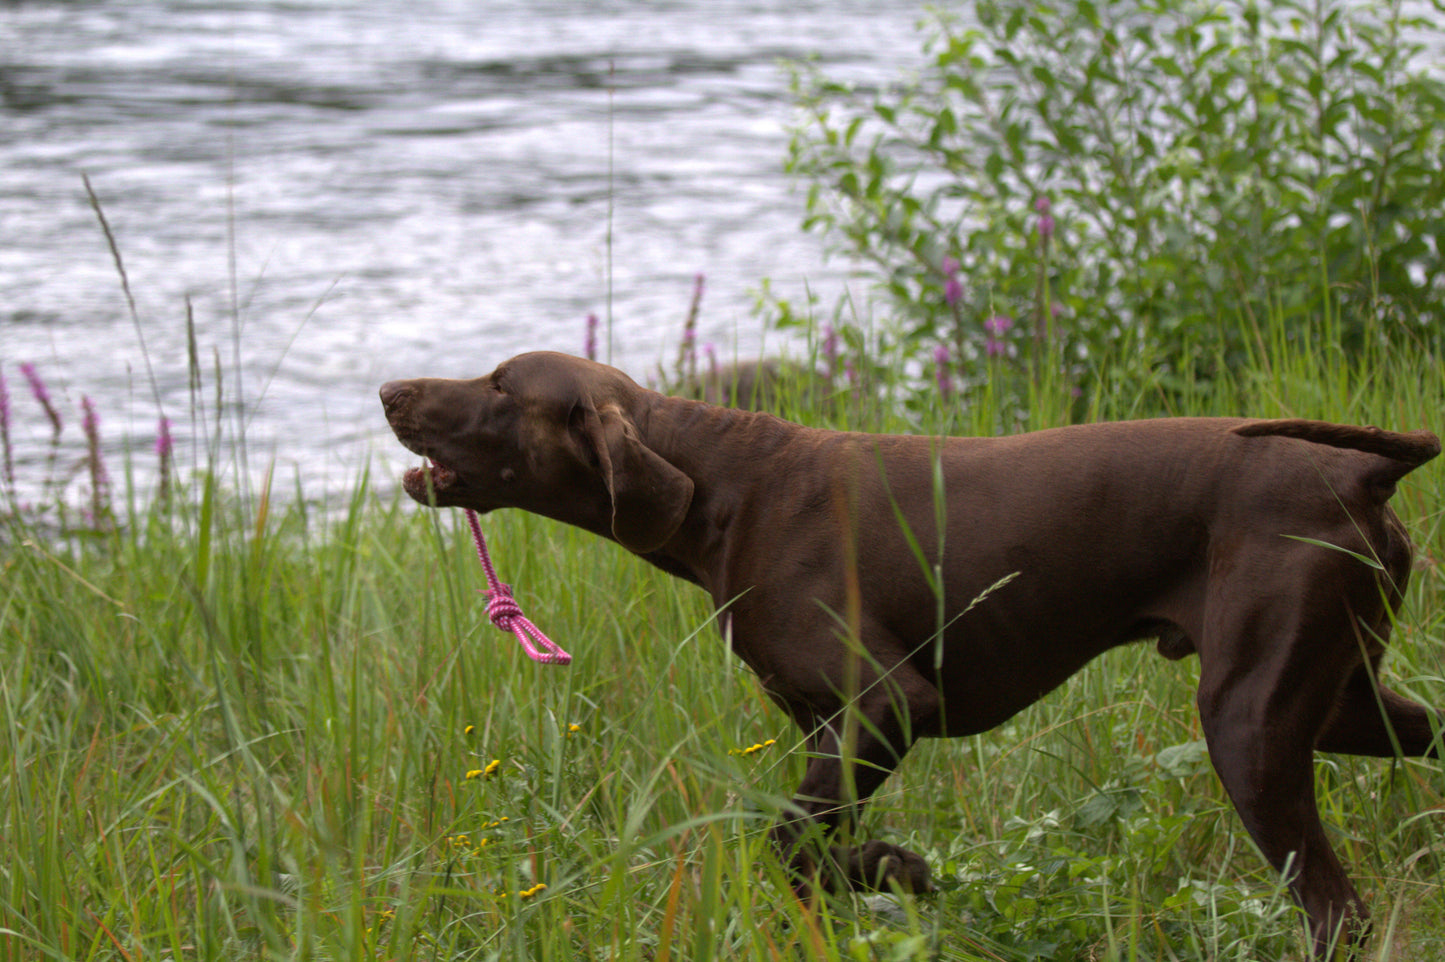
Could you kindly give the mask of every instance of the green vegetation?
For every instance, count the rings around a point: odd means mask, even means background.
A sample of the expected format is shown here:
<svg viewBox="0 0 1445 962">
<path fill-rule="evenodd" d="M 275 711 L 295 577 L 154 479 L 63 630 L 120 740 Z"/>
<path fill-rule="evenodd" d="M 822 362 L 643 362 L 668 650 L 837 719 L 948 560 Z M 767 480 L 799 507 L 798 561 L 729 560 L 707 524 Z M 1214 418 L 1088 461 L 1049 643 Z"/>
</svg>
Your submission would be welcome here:
<svg viewBox="0 0 1445 962">
<path fill-rule="evenodd" d="M 0 781 L 0 959 L 279 958 L 790 959 L 1297 958 L 1302 945 L 1292 904 L 1250 846 L 1208 765 L 1192 704 L 1194 662 L 1168 663 L 1143 644 L 1107 655 L 1043 702 L 986 736 L 920 745 L 870 808 L 866 830 L 926 852 L 945 889 L 936 896 L 887 905 L 848 898 L 814 910 L 797 903 L 766 847 L 765 828 L 802 772 L 800 739 L 716 636 L 705 596 L 588 534 L 510 511 L 483 519 L 496 559 L 529 615 L 578 657 L 570 669 L 538 667 L 485 621 L 480 575 L 463 520 L 376 493 L 364 475 L 346 506 L 235 498 L 203 472 L 147 507 L 121 510 L 101 531 L 67 537 L 13 514 L 3 528 L 0 717 L 8 741 Z M 1445 794 L 1438 762 L 1320 759 L 1320 803 L 1379 920 L 1370 958 L 1445 958 L 1441 823 Z M 1241 410 L 1439 428 L 1445 373 L 1423 354 L 1306 350 L 1274 324 L 1242 367 L 1173 414 Z M 1445 705 L 1442 469 L 1437 462 L 1413 474 L 1394 501 L 1421 547 L 1421 562 L 1388 667 L 1404 691 Z M 925 412 L 831 409 L 872 429 L 987 429 L 998 420 L 985 395 Z M 1097 416 L 1160 414 L 1160 395 L 1096 395 Z"/>
<path fill-rule="evenodd" d="M 1422 7 L 1346 0 L 979 0 L 957 16 L 943 14 L 929 32 L 929 55 L 917 76 L 877 91 L 859 90 L 805 70 L 794 81 L 802 107 L 789 162 L 808 185 L 808 223 L 868 270 L 887 309 L 881 336 L 926 365 L 940 347 L 968 384 L 1025 394 L 1027 378 L 1060 377 L 1082 395 L 1116 389 L 1121 381 L 1180 389 L 1234 367 L 1250 352 L 1250 329 L 1276 314 L 1290 329 L 1338 308 L 1334 341 L 1353 351 L 1370 339 L 1409 348 L 1445 335 L 1445 79 L 1435 67 L 1443 32 Z"/>
<path fill-rule="evenodd" d="M 1208 763 L 1192 701 L 1196 661 L 1167 662 L 1143 643 L 1108 654 L 1043 701 L 985 736 L 920 744 L 869 807 L 864 831 L 926 854 L 943 888 L 936 896 L 797 902 L 766 843 L 766 829 L 802 774 L 801 738 L 724 647 L 703 594 L 586 533 L 509 511 L 482 520 L 496 560 L 529 616 L 577 657 L 571 668 L 538 667 L 485 621 L 481 575 L 461 516 L 423 510 L 362 473 L 347 504 L 309 503 L 305 476 L 286 501 L 227 477 L 218 465 L 247 462 L 192 356 L 192 430 L 210 436 L 203 465 L 180 471 L 163 424 L 158 485 L 104 475 L 95 412 L 87 411 L 89 496 L 70 507 L 52 455 L 41 504 L 20 504 L 7 451 L 0 519 L 0 960 L 421 959 L 795 960 L 1268 959 L 1303 957 L 1297 912 L 1249 842 Z M 837 335 L 814 338 L 833 398 L 819 405 L 813 375 L 781 385 L 783 410 L 803 420 L 865 430 L 990 434 L 1091 419 L 1190 414 L 1301 416 L 1441 431 L 1445 376 L 1439 357 L 1440 94 L 1404 62 L 1391 8 L 1365 22 L 1333 5 L 1154 9 L 1121 22 L 1116 5 L 1079 1 L 1067 9 L 980 3 L 980 33 L 942 32 L 934 53 L 948 108 L 916 91 L 854 125 L 828 85 L 813 90 L 821 141 L 794 151 L 799 171 L 815 177 L 814 216 L 877 261 L 886 299 L 833 317 Z M 1439 763 L 1327 757 L 1317 764 L 1321 810 L 1377 919 L 1369 959 L 1445 959 L 1445 781 Z M 1422 701 L 1445 706 L 1445 464 L 1414 471 L 1393 501 L 1419 547 L 1419 564 L 1386 667 L 1394 685 Z M 1159 118 L 1149 132 L 1084 129 L 1095 115 Z M 813 311 L 773 303 L 779 323 L 811 323 Z M 1197 87 L 1188 103 L 1163 100 L 1171 83 Z M 948 167 L 899 166 L 933 150 Z M 903 130 L 849 153 L 882 124 Z M 990 129 L 962 104 L 999 110 Z"/>
</svg>

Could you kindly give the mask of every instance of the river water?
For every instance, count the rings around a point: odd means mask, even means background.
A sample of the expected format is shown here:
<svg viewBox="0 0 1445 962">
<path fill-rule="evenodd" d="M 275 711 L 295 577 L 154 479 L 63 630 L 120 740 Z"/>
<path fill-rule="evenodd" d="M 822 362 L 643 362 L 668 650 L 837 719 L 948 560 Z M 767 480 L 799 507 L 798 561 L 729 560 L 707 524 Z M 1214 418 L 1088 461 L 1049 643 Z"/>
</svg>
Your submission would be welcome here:
<svg viewBox="0 0 1445 962">
<path fill-rule="evenodd" d="M 242 412 L 252 465 L 275 460 L 280 474 L 319 496 L 343 490 L 369 462 L 385 475 L 410 458 L 388 439 L 374 390 L 394 376 L 475 376 L 516 352 L 540 347 L 582 353 L 588 312 L 613 319 L 599 352 L 643 379 L 674 356 L 697 274 L 706 276 L 698 339 L 742 357 L 781 346 L 755 319 L 751 304 L 763 278 L 790 300 L 841 288 L 844 269 L 825 260 L 821 239 L 801 233 L 802 195 L 782 170 L 791 110 L 784 61 L 815 57 L 832 76 L 867 84 L 891 81 L 919 61 L 921 0 L 116 0 L 0 0 L 0 369 L 9 387 L 9 424 L 19 496 L 34 494 L 47 476 L 63 478 L 82 455 L 80 399 L 92 399 L 113 476 L 127 454 L 138 478 L 148 478 L 158 407 L 175 423 L 181 464 L 198 462 L 187 377 L 187 304 L 211 402 L 219 364 L 227 402 Z M 19 369 L 34 363 L 65 423 L 59 454 L 51 461 L 49 423 Z M 133 319 L 81 175 L 87 175 L 114 235 L 136 304 Z"/>
</svg>

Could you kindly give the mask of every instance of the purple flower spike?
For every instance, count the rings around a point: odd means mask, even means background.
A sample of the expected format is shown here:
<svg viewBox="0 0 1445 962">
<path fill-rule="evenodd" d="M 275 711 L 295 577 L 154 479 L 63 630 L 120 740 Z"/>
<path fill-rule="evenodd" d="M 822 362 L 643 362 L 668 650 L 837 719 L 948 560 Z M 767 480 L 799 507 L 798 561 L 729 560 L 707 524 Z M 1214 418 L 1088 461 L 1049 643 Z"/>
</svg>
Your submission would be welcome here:
<svg viewBox="0 0 1445 962">
<path fill-rule="evenodd" d="M 830 380 L 836 377 L 837 371 L 838 345 L 838 334 L 835 328 L 829 323 L 824 323 L 823 328 L 823 337 L 822 350 L 826 365 L 827 375 Z"/>
<path fill-rule="evenodd" d="M 171 433 L 171 424 L 169 418 L 161 417 L 158 423 L 155 451 L 159 461 L 159 472 L 158 495 L 159 500 L 164 501 L 168 500 L 170 483 L 171 465 L 173 450 L 173 439 Z"/>
<path fill-rule="evenodd" d="M 597 339 L 596 335 L 598 324 L 598 319 L 596 313 L 590 313 L 586 319 L 585 356 L 590 360 L 596 360 L 597 344 Z"/>
<path fill-rule="evenodd" d="M 92 400 L 87 395 L 82 395 L 82 408 L 83 412 L 82 429 L 86 437 L 90 453 L 92 477 L 99 483 L 106 483 L 108 479 L 100 453 L 99 418 Z"/>
<path fill-rule="evenodd" d="M 950 398 L 952 391 L 952 379 L 949 368 L 950 360 L 950 354 L 947 345 L 940 344 L 934 350 L 933 355 L 936 367 L 935 373 L 938 389 L 941 397 L 945 399 Z"/>
<path fill-rule="evenodd" d="M 40 403 L 52 425 L 52 433 L 57 436 L 62 432 L 62 421 L 58 411 L 54 408 L 47 388 L 37 371 L 33 363 L 26 362 L 20 365 L 21 373 L 26 377 L 35 398 Z"/>
<path fill-rule="evenodd" d="M 956 305 L 962 296 L 963 290 L 961 282 L 955 277 L 951 277 L 946 281 L 944 292 L 946 304 L 951 308 Z"/>
<path fill-rule="evenodd" d="M 173 449 L 173 439 L 170 431 L 171 423 L 168 418 L 163 417 L 159 420 L 155 445 L 155 452 L 160 459 L 167 459 L 171 456 Z"/>
<path fill-rule="evenodd" d="M 945 256 L 941 264 L 941 270 L 945 277 L 944 294 L 947 307 L 953 308 L 962 297 L 963 289 L 961 282 L 957 276 L 960 266 L 959 262 L 951 256 Z"/>
<path fill-rule="evenodd" d="M 83 412 L 82 429 L 86 437 L 88 454 L 87 460 L 91 479 L 91 508 L 92 524 L 100 524 L 107 507 L 106 493 L 109 486 L 109 478 L 102 459 L 99 429 L 99 418 L 92 400 L 88 396 L 82 395 L 81 404 Z"/>
<path fill-rule="evenodd" d="M 1040 196 L 1035 201 L 1034 208 L 1040 215 L 1037 224 L 1037 228 L 1040 238 L 1046 243 L 1055 231 L 1055 222 L 1051 214 L 1051 203 L 1046 196 Z"/>
<path fill-rule="evenodd" d="M 676 376 L 680 383 L 689 380 L 696 375 L 696 325 L 705 286 L 705 275 L 700 272 L 695 275 L 694 291 L 685 322 L 682 340 L 679 350 Z"/>
<path fill-rule="evenodd" d="M 984 321 L 983 325 L 988 332 L 996 335 L 1000 335 L 1010 330 L 1013 325 L 1013 319 L 1006 315 L 996 315 Z"/>
<path fill-rule="evenodd" d="M 14 482 L 13 463 L 13 454 L 9 435 L 10 415 L 8 387 L 2 371 L 0 374 L 0 448 L 3 448 L 3 477 L 7 486 L 13 486 Z"/>
<path fill-rule="evenodd" d="M 982 323 L 987 334 L 986 343 L 986 352 L 989 357 L 996 357 L 1005 354 L 1007 347 L 1001 336 L 1011 329 L 1014 321 L 1008 315 L 993 315 Z"/>
</svg>

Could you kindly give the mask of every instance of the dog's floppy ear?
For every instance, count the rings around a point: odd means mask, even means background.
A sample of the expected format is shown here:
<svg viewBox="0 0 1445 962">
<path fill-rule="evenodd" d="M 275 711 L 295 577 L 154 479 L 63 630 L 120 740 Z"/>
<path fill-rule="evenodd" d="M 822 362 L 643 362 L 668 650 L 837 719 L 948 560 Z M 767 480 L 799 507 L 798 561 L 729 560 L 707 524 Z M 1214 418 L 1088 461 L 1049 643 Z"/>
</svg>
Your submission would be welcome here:
<svg viewBox="0 0 1445 962">
<path fill-rule="evenodd" d="M 599 411 L 585 401 L 581 406 L 583 433 L 596 454 L 612 503 L 612 532 L 617 541 L 634 552 L 645 553 L 658 549 L 670 539 L 684 519 L 694 493 L 694 483 L 689 477 L 645 445 L 638 436 L 635 427 L 616 405 L 604 405 Z"/>
</svg>

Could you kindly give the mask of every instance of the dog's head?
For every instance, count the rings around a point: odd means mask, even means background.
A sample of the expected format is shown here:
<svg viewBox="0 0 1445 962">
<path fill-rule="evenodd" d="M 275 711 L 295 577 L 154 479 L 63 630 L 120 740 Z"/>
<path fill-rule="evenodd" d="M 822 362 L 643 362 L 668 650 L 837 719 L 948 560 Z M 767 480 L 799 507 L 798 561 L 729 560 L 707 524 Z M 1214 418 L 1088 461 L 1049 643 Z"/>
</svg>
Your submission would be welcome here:
<svg viewBox="0 0 1445 962">
<path fill-rule="evenodd" d="M 400 443 L 430 462 L 406 472 L 402 480 L 406 493 L 423 504 L 471 508 L 481 513 L 503 507 L 518 507 L 597 531 L 640 553 L 655 551 L 670 539 L 684 519 L 693 494 L 693 481 L 647 446 L 635 420 L 638 401 L 647 393 L 619 370 L 584 359 L 545 351 L 515 356 L 484 377 L 460 380 L 428 378 L 387 382 L 379 391 L 387 418 Z"/>
</svg>

